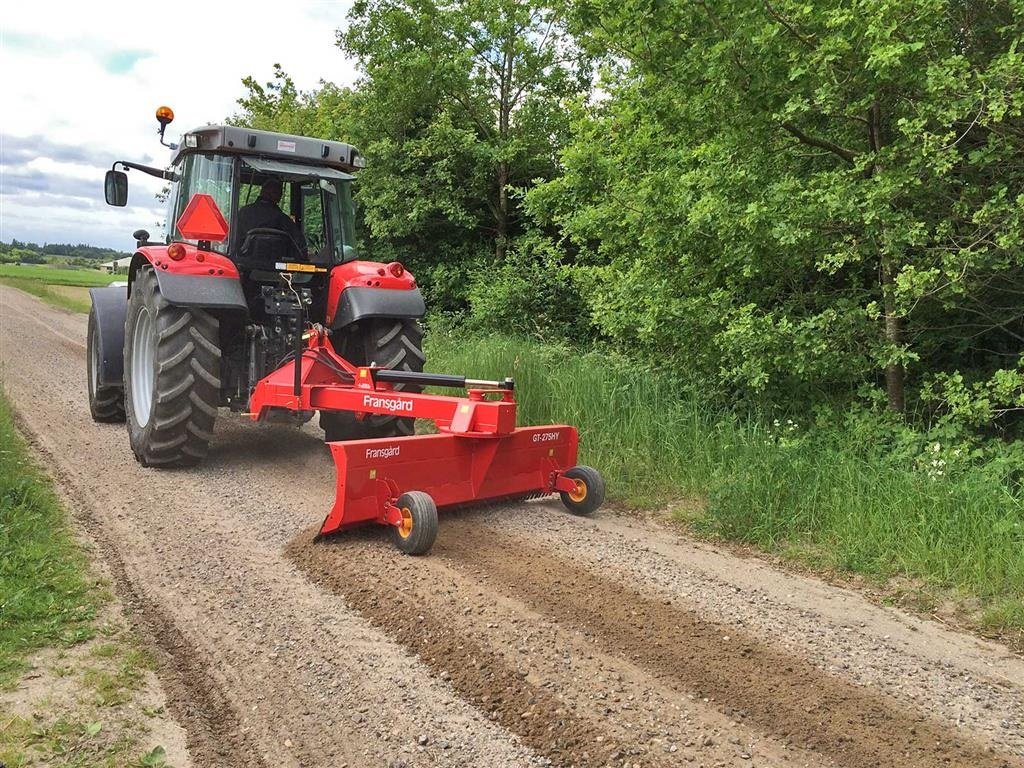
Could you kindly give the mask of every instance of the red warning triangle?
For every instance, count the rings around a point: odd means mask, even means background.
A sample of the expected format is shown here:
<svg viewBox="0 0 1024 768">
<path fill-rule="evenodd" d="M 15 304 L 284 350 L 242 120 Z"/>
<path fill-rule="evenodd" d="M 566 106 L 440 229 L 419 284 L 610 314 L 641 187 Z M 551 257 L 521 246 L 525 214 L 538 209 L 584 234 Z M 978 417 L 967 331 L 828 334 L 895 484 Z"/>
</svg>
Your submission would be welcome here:
<svg viewBox="0 0 1024 768">
<path fill-rule="evenodd" d="M 228 225 L 213 197 L 204 193 L 196 193 L 192 197 L 177 222 L 177 229 L 183 238 L 189 240 L 204 240 L 218 242 L 225 240 L 228 230 Z"/>
</svg>

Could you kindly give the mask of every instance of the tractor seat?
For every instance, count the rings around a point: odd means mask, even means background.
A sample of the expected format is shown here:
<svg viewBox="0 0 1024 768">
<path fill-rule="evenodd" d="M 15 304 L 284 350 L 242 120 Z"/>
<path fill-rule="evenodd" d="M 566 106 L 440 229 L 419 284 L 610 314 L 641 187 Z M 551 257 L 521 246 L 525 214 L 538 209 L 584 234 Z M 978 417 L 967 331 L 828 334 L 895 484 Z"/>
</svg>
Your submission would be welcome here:
<svg viewBox="0 0 1024 768">
<path fill-rule="evenodd" d="M 248 231 L 239 249 L 236 263 L 240 270 L 256 271 L 261 270 L 273 270 L 276 263 L 302 261 L 302 248 L 286 231 L 270 228 L 254 228 Z"/>
</svg>

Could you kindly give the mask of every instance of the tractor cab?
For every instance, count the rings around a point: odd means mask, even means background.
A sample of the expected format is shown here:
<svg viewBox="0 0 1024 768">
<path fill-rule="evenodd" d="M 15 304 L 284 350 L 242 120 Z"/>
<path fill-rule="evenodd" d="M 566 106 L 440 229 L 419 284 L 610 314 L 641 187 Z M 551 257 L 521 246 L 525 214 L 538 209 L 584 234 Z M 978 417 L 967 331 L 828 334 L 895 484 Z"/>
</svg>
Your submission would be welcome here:
<svg viewBox="0 0 1024 768">
<path fill-rule="evenodd" d="M 170 255 L 192 252 L 173 248 L 175 243 L 195 247 L 198 251 L 225 256 L 237 271 L 251 319 L 294 310 L 293 296 L 313 310 L 313 316 L 325 317 L 329 313 L 329 273 L 334 266 L 357 261 L 352 173 L 364 164 L 357 150 L 349 144 L 223 125 L 207 125 L 184 134 L 178 144 L 172 144 L 171 167 L 167 171 L 119 160 L 107 174 L 105 189 L 109 205 L 127 204 L 127 170 L 140 170 L 168 181 L 165 245 L 171 246 Z M 197 215 L 221 220 L 213 228 L 195 227 Z M 261 192 L 269 182 L 279 188 L 274 200 L 261 199 Z M 149 234 L 139 230 L 139 247 L 157 244 L 148 242 Z M 161 134 L 174 115 L 168 110 L 161 122 Z"/>
<path fill-rule="evenodd" d="M 197 193 L 212 196 L 228 227 L 228 238 L 211 244 L 212 249 L 225 254 L 244 269 L 265 267 L 271 269 L 275 263 L 305 263 L 328 267 L 357 258 L 352 193 L 353 175 L 333 167 L 251 156 L 215 149 L 207 152 L 196 151 L 178 154 L 168 198 L 168 240 L 198 243 L 181 230 L 180 221 L 187 205 Z M 276 226 L 245 227 L 245 211 L 261 204 L 261 191 L 268 182 L 280 184 L 280 200 L 272 202 L 290 222 Z"/>
</svg>

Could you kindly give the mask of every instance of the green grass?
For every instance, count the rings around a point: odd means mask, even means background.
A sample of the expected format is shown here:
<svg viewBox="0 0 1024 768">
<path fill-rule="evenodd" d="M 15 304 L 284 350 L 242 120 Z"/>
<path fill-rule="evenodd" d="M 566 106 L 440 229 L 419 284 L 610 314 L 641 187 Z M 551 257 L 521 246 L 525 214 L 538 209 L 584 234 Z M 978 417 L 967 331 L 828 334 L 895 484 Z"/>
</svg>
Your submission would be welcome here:
<svg viewBox="0 0 1024 768">
<path fill-rule="evenodd" d="M 86 560 L 68 528 L 65 515 L 49 481 L 30 459 L 24 442 L 15 429 L 7 400 L 0 394 L 0 561 L 0 687 L 11 687 L 25 669 L 24 656 L 34 650 L 47 646 L 67 646 L 93 636 L 92 623 L 99 599 L 88 573 Z"/>
<path fill-rule="evenodd" d="M 521 424 L 568 423 L 581 428 L 581 461 L 601 469 L 611 501 L 635 507 L 671 506 L 676 515 L 704 534 L 745 543 L 817 566 L 885 578 L 900 577 L 982 604 L 984 613 L 973 620 L 981 626 L 1013 631 L 1024 628 L 1024 506 L 1002 486 L 969 473 L 953 478 L 930 479 L 923 472 L 861 456 L 851 446 L 856 442 L 840 430 L 820 433 L 766 427 L 757 421 L 713 411 L 684 386 L 655 371 L 643 371 L 607 355 L 500 337 L 476 338 L 442 333 L 427 334 L 429 369 L 486 378 L 515 377 Z"/>
</svg>

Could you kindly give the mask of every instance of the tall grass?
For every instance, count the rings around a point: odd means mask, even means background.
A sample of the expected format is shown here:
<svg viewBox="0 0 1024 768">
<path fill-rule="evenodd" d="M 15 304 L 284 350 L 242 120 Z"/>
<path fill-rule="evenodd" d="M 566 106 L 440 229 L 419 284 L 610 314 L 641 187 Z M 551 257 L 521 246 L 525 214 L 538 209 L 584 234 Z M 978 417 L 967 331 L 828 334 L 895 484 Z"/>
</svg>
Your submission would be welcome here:
<svg viewBox="0 0 1024 768">
<path fill-rule="evenodd" d="M 578 425 L 581 432 L 581 461 L 602 470 L 613 502 L 647 508 L 683 500 L 679 513 L 704 532 L 802 558 L 813 558 L 818 565 L 884 576 L 904 575 L 938 587 L 959 589 L 999 607 L 1000 616 L 1021 616 L 1024 594 L 1024 506 L 1003 487 L 967 473 L 956 478 L 932 478 L 913 468 L 860 455 L 840 429 L 821 433 L 789 432 L 741 415 L 718 412 L 706 405 L 696 390 L 657 371 L 640 370 L 613 356 L 504 337 L 475 338 L 441 332 L 427 335 L 429 369 L 489 378 L 515 376 L 521 424 L 554 422 Z"/>
</svg>

